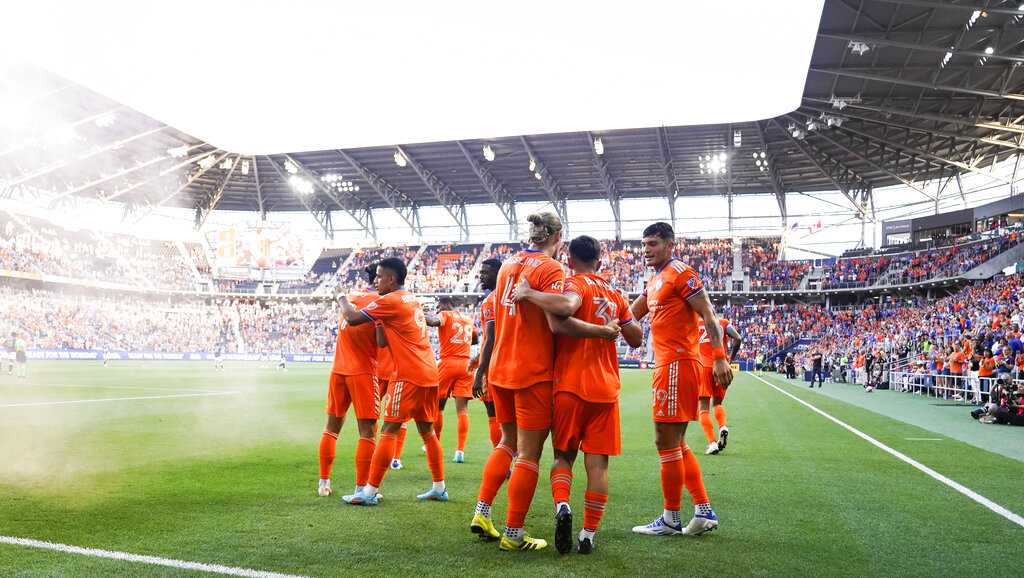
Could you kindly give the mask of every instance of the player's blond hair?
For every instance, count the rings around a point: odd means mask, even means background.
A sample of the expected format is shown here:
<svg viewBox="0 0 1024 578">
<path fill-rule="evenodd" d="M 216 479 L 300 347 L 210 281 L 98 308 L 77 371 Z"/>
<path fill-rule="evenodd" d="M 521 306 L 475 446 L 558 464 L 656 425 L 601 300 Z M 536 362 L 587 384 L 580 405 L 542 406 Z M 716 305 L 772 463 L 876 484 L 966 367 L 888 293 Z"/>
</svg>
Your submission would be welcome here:
<svg viewBox="0 0 1024 578">
<path fill-rule="evenodd" d="M 555 213 L 548 211 L 545 211 L 528 215 L 527 220 L 530 225 L 529 230 L 529 242 L 536 245 L 544 245 L 553 236 L 561 231 L 563 227 L 561 220 Z"/>
</svg>

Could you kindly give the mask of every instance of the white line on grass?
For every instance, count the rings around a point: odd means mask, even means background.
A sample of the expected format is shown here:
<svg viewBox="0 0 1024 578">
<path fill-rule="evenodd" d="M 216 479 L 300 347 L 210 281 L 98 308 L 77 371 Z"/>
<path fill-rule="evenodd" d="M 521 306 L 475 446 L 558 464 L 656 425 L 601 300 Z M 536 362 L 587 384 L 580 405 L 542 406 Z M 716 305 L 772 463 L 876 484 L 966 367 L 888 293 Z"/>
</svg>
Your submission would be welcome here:
<svg viewBox="0 0 1024 578">
<path fill-rule="evenodd" d="M 4 544 L 57 551 L 66 553 L 131 562 L 169 567 L 184 570 L 191 570 L 226 575 L 254 578 L 306 578 L 301 576 L 250 569 L 172 559 L 114 551 L 81 547 L 57 543 L 7 536 L 0 536 L 0 544 Z"/>
<path fill-rule="evenodd" d="M 882 450 L 964 495 L 1018 525 L 1024 527 L 1024 518 L 955 481 L 950 479 L 904 454 L 888 446 L 872 437 L 827 413 L 808 402 L 794 395 L 758 376 L 753 374 L 748 374 L 756 379 L 789 397 Z"/>
<path fill-rule="evenodd" d="M 906 440 L 911 441 L 943 441 L 943 438 L 922 438 L 912 437 L 903 438 Z"/>
<path fill-rule="evenodd" d="M 37 407 L 107 402 L 147 400 L 169 399 L 218 396 L 231 395 L 236 395 L 241 392 L 236 391 L 226 391 L 222 392 L 193 393 L 153 396 L 142 396 L 128 397 L 67 400 L 36 402 L 30 402 L 6 404 L 0 404 L 0 408 Z"/>
</svg>

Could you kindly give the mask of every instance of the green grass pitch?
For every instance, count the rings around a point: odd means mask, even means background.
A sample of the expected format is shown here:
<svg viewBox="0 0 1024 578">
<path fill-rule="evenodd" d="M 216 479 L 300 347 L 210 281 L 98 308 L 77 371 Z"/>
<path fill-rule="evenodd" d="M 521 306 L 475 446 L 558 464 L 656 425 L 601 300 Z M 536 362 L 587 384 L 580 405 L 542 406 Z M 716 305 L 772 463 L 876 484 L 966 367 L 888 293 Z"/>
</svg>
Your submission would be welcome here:
<svg viewBox="0 0 1024 578">
<path fill-rule="evenodd" d="M 285 374 L 253 364 L 231 364 L 221 373 L 204 363 L 116 363 L 107 369 L 89 362 L 32 363 L 29 381 L 0 374 L 0 534 L 146 555 L 311 576 L 446 575 L 596 576 L 600 575 L 785 576 L 963 576 L 982 569 L 986 575 L 1013 574 L 1013 558 L 996 562 L 993 553 L 1020 543 L 1021 528 L 860 439 L 748 375 L 739 375 L 726 400 L 732 433 L 728 450 L 719 456 L 703 456 L 703 432 L 693 423 L 687 439 L 699 455 L 709 493 L 723 525 L 703 538 L 632 536 L 630 527 L 652 520 L 661 510 L 658 464 L 650 421 L 648 371 L 625 371 L 622 401 L 623 455 L 611 461 L 611 497 L 593 556 L 559 555 L 553 551 L 506 553 L 468 533 L 480 472 L 489 448 L 482 405 L 473 403 L 466 464 L 445 463 L 451 503 L 418 503 L 413 496 L 430 485 L 418 438 L 410 434 L 402 471 L 388 473 L 382 488 L 387 500 L 377 508 L 348 507 L 335 498 L 316 499 L 317 445 L 322 427 L 327 365 L 293 366 Z M 1024 513 L 1024 492 L 1020 491 L 1022 463 L 945 437 L 941 442 L 906 439 L 944 437 L 843 402 L 810 393 L 772 378 L 785 389 L 1012 511 Z M 0 544 L 0 576 L 201 576 L 209 574 Z M 534 536 L 552 538 L 552 508 L 546 467 L 550 462 L 549 448 L 527 528 Z M 338 495 L 351 489 L 355 428 L 350 422 L 342 432 L 333 480 Z M 449 404 L 442 443 L 448 461 L 454 448 L 454 406 Z M 580 524 L 585 474 L 578 463 L 572 498 Z M 497 524 L 504 520 L 504 489 L 495 505 Z"/>
</svg>

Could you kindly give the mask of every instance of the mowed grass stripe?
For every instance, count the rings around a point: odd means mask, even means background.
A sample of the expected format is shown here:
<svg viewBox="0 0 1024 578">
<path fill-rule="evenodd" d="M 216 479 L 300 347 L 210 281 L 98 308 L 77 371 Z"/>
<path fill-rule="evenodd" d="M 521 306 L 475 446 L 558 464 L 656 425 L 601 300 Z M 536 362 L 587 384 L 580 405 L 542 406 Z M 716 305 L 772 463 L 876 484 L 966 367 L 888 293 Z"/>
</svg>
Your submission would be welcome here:
<svg viewBox="0 0 1024 578">
<path fill-rule="evenodd" d="M 465 465 L 445 464 L 452 502 L 423 504 L 413 498 L 430 483 L 417 436 L 409 435 L 402 472 L 389 472 L 382 489 L 388 498 L 378 509 L 345 508 L 335 499 L 315 499 L 316 447 L 323 424 L 323 400 L 327 366 L 294 367 L 286 375 L 250 366 L 231 368 L 228 375 L 181 364 L 139 365 L 100 380 L 217 389 L 235 384 L 247 394 L 228 400 L 171 400 L 134 412 L 120 404 L 92 406 L 106 411 L 81 415 L 77 408 L 55 409 L 54 421 L 69 420 L 75 429 L 74 443 L 40 445 L 38 458 L 50 464 L 49 474 L 11 482 L 0 476 L 0 534 L 127 552 L 324 577 L 356 574 L 505 576 L 510 571 L 539 576 L 591 576 L 652 574 L 674 569 L 697 575 L 949 575 L 970 572 L 993 544 L 1016 537 L 1017 528 L 931 480 L 742 373 L 726 399 L 732 433 L 728 450 L 719 456 L 703 456 L 704 440 L 698 424 L 690 425 L 688 444 L 698 453 L 711 498 L 722 520 L 721 531 L 698 539 L 632 536 L 629 527 L 652 520 L 661 510 L 659 474 L 650 415 L 649 371 L 623 371 L 623 456 L 611 460 L 611 495 L 594 556 L 559 556 L 552 552 L 509 554 L 475 540 L 467 531 L 482 466 L 489 448 L 482 404 L 471 404 L 472 426 Z M 923 445 L 901 439 L 922 436 L 922 431 L 839 402 L 821 408 L 921 460 L 916 451 L 896 444 L 949 454 L 946 460 L 995 476 L 984 491 L 956 467 L 939 470 L 992 497 L 1018 493 L 1001 458 L 954 441 Z M 19 576 L 120 574 L 124 563 L 0 547 L 0 568 L 17 568 Z M 527 529 L 539 537 L 552 538 L 548 449 Z M 351 487 L 351 462 L 355 441 L 354 422 L 343 428 L 333 479 L 336 491 Z M 19 423 L 0 422 L 0 440 L 15 434 L 29 440 L 54 426 L 36 416 Z M 454 408 L 449 404 L 442 439 L 447 460 L 455 446 Z M 573 487 L 573 504 L 581 523 L 585 474 L 580 463 Z M 97 468 L 67 471 L 62 457 L 84 453 Z M 67 381 L 84 366 L 48 367 L 47 379 Z M 504 489 L 495 504 L 497 523 L 504 521 Z"/>
</svg>

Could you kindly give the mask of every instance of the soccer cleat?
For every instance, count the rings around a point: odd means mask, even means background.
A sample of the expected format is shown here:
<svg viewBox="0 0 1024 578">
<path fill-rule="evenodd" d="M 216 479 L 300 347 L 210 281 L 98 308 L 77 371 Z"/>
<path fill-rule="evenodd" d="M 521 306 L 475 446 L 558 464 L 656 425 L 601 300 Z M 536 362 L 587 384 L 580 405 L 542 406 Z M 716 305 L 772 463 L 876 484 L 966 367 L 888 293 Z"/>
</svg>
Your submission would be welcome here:
<svg viewBox="0 0 1024 578">
<path fill-rule="evenodd" d="M 725 426 L 721 426 L 719 433 L 719 439 L 718 441 L 719 451 L 724 451 L 726 447 L 729 434 L 729 429 Z"/>
<path fill-rule="evenodd" d="M 686 535 L 698 535 L 715 530 L 718 526 L 719 522 L 713 510 L 705 514 L 695 514 L 686 527 L 681 532 Z"/>
<path fill-rule="evenodd" d="M 577 545 L 577 550 L 579 554 L 588 555 L 592 553 L 594 549 L 593 541 L 589 538 L 580 538 Z"/>
<path fill-rule="evenodd" d="M 403 469 L 403 466 L 401 460 L 397 459 L 393 459 L 391 463 L 390 468 L 392 470 L 398 470 Z"/>
<path fill-rule="evenodd" d="M 376 506 L 379 502 L 379 495 L 370 496 L 361 491 L 361 492 L 355 494 L 343 496 L 342 500 L 349 505 L 364 506 Z"/>
<path fill-rule="evenodd" d="M 528 535 L 524 534 L 522 538 L 518 540 L 509 539 L 506 535 L 502 535 L 499 545 L 499 549 L 505 551 L 516 551 L 539 550 L 543 549 L 547 547 L 547 542 L 542 539 L 534 539 Z"/>
<path fill-rule="evenodd" d="M 675 535 L 682 534 L 683 530 L 681 526 L 675 526 L 667 522 L 662 515 L 655 520 L 647 525 L 633 527 L 631 532 L 644 535 Z"/>
<path fill-rule="evenodd" d="M 470 526 L 471 532 L 478 535 L 482 539 L 490 541 L 499 539 L 501 535 L 495 527 L 491 518 L 483 515 L 478 512 L 474 516 Z"/>
<path fill-rule="evenodd" d="M 558 511 L 555 516 L 555 546 L 557 551 L 562 554 L 570 552 L 572 548 L 572 514 L 570 510 L 567 506 L 563 505 Z"/>
<path fill-rule="evenodd" d="M 332 490 L 330 481 L 328 478 L 327 480 L 321 479 L 318 486 L 317 493 L 318 497 L 328 497 L 332 494 Z"/>
<path fill-rule="evenodd" d="M 417 499 L 421 500 L 436 501 L 446 502 L 450 499 L 446 490 L 438 491 L 432 488 L 432 489 L 424 493 L 417 495 Z"/>
<path fill-rule="evenodd" d="M 460 450 L 456 450 L 453 457 L 453 463 L 465 463 L 465 456 L 464 451 Z"/>
<path fill-rule="evenodd" d="M 422 445 L 421 448 L 421 452 L 425 454 L 427 453 L 427 450 L 425 445 Z"/>
<path fill-rule="evenodd" d="M 719 453 L 720 449 L 719 444 L 715 441 L 711 441 L 708 446 L 705 453 L 707 455 L 714 455 Z"/>
</svg>

